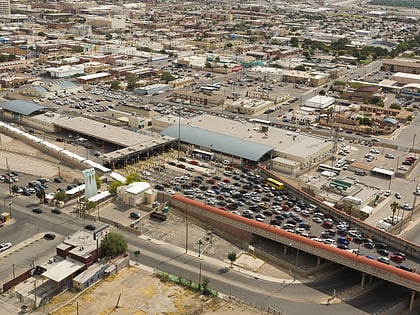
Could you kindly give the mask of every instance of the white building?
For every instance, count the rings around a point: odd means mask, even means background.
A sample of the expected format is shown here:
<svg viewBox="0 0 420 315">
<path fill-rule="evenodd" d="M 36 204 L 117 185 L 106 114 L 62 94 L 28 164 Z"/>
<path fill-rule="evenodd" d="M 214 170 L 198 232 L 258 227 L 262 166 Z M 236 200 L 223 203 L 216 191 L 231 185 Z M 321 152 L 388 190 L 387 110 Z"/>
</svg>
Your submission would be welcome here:
<svg viewBox="0 0 420 315">
<path fill-rule="evenodd" d="M 319 109 L 324 109 L 330 106 L 335 103 L 335 98 L 327 96 L 321 95 L 317 95 L 313 97 L 307 100 L 306 99 L 305 106 L 307 107 Z"/>
<path fill-rule="evenodd" d="M 53 78 L 63 78 L 72 76 L 78 74 L 84 74 L 84 66 L 82 65 L 68 66 L 70 65 L 62 65 L 64 66 L 57 67 L 53 67 L 45 69 L 46 72 Z"/>
</svg>

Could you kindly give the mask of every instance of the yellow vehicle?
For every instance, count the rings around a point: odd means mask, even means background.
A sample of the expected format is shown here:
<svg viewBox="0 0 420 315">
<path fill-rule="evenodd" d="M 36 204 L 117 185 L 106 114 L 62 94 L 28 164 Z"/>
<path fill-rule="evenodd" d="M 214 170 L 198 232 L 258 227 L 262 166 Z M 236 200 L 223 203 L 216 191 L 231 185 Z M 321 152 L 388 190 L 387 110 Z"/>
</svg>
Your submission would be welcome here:
<svg viewBox="0 0 420 315">
<path fill-rule="evenodd" d="M 284 190 L 284 184 L 272 178 L 267 178 L 266 183 L 268 186 L 273 187 L 277 190 Z"/>
</svg>

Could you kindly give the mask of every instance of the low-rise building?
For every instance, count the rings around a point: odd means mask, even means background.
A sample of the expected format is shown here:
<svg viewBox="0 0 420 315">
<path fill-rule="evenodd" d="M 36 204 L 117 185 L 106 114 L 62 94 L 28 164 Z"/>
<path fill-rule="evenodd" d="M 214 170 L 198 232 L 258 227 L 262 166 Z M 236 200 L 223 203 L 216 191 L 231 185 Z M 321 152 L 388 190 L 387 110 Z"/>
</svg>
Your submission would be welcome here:
<svg viewBox="0 0 420 315">
<path fill-rule="evenodd" d="M 128 205 L 133 207 L 137 207 L 142 204 L 147 203 L 149 204 L 155 200 L 154 193 L 153 189 L 152 189 L 150 184 L 146 182 L 135 182 L 128 185 L 121 186 L 117 188 L 117 200 L 118 200 Z"/>
<path fill-rule="evenodd" d="M 225 106 L 225 110 L 236 113 L 251 115 L 259 115 L 263 113 L 267 110 L 273 107 L 274 105 L 273 101 L 267 100 L 259 100 L 255 99 L 243 98 L 238 100 L 230 102 L 226 102 Z"/>
</svg>

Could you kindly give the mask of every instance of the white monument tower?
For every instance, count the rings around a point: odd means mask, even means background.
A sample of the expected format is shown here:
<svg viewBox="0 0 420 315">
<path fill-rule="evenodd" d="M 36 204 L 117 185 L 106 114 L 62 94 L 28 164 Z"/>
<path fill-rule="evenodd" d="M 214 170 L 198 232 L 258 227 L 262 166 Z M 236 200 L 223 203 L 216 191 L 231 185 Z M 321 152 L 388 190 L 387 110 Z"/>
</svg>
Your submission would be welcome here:
<svg viewBox="0 0 420 315">
<path fill-rule="evenodd" d="M 85 178 L 85 199 L 87 200 L 92 197 L 96 195 L 97 195 L 97 187 L 95 175 L 95 170 L 92 168 L 84 170 L 83 169 L 82 173 Z"/>
</svg>

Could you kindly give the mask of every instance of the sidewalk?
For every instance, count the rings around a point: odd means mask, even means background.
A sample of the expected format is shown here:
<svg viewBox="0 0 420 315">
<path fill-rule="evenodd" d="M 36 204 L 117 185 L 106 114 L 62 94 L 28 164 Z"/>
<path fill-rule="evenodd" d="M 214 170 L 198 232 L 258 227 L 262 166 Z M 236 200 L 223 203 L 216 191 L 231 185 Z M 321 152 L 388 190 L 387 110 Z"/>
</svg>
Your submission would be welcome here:
<svg viewBox="0 0 420 315">
<path fill-rule="evenodd" d="M 292 278 L 280 270 L 278 271 L 285 277 L 276 277 L 272 275 L 268 275 L 257 272 L 263 264 L 267 264 L 264 261 L 260 260 L 263 263 L 258 266 L 257 271 L 254 271 L 249 269 L 252 265 L 255 258 L 248 254 L 243 252 L 238 255 L 238 259 L 232 265 L 228 259 L 223 260 L 217 259 L 200 253 L 200 259 L 204 259 L 211 262 L 216 265 L 221 265 L 230 270 L 245 274 L 254 278 L 272 282 L 281 283 L 301 283 L 303 282 Z M 186 254 L 184 251 L 184 249 L 171 244 L 160 241 L 147 236 L 139 236 L 140 239 L 146 240 L 158 245 L 176 247 L 180 252 L 184 252 L 184 254 L 195 258 L 199 258 L 197 252 L 190 250 Z M 146 271 L 151 271 L 151 268 L 136 262 L 136 264 L 142 269 Z"/>
</svg>

